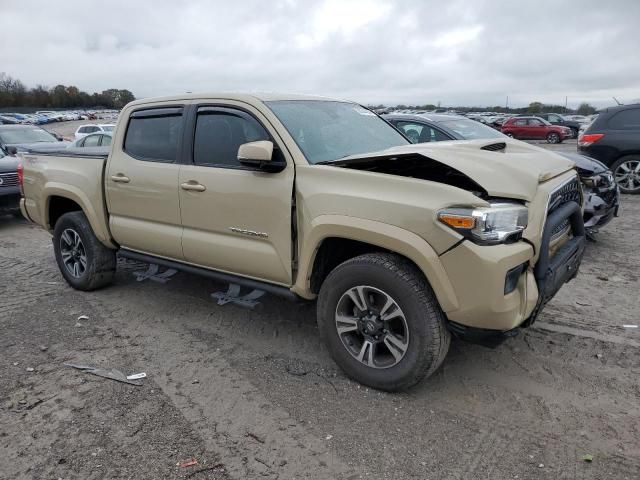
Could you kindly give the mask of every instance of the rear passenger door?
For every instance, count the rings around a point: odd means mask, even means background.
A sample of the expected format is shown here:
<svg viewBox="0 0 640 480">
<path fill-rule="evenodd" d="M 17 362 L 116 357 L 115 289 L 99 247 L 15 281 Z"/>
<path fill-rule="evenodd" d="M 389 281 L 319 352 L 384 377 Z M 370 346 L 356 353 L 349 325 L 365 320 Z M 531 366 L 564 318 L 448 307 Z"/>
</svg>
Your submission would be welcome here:
<svg viewBox="0 0 640 480">
<path fill-rule="evenodd" d="M 547 131 L 546 125 L 540 120 L 535 118 L 528 119 L 528 127 L 527 125 L 528 133 L 528 138 L 535 139 L 543 139 L 546 137 Z"/>
<path fill-rule="evenodd" d="M 144 108 L 133 111 L 128 119 L 126 128 L 117 130 L 106 174 L 106 191 L 109 213 L 109 224 L 114 239 L 123 247 L 136 251 L 179 260 L 183 259 L 181 242 L 182 232 L 178 193 L 179 163 L 184 131 L 184 105 L 154 108 Z"/>
<path fill-rule="evenodd" d="M 286 151 L 280 148 L 281 142 L 266 120 L 257 110 L 249 107 L 199 105 L 191 108 L 190 123 L 193 133 L 189 136 L 193 141 L 185 163 L 180 170 L 179 189 L 183 231 L 182 245 L 186 261 L 209 268 L 287 285 L 291 284 L 292 238 L 292 205 L 294 166 Z M 236 158 L 240 144 L 268 139 L 274 143 L 274 160 L 286 161 L 286 165 L 280 172 L 270 173 L 240 164 Z"/>
</svg>

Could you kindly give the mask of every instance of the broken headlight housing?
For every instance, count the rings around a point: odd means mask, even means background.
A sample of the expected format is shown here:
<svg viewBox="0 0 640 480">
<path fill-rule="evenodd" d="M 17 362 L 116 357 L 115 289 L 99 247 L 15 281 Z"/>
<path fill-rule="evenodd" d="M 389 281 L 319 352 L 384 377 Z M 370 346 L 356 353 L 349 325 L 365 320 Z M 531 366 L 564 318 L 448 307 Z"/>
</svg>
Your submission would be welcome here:
<svg viewBox="0 0 640 480">
<path fill-rule="evenodd" d="M 463 207 L 456 207 L 444 209 L 438 212 L 438 220 L 479 245 L 491 245 L 515 242 L 521 238 L 523 230 L 527 227 L 528 219 L 528 208 L 518 203 L 503 201 L 490 202 L 490 207 L 467 208 Z"/>
</svg>

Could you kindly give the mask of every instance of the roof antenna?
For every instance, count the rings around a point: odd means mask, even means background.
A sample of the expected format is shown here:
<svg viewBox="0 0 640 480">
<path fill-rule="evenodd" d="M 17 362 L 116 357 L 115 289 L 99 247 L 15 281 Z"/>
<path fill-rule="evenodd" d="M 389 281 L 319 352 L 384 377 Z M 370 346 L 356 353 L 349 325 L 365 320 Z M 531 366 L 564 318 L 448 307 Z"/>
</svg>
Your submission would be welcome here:
<svg viewBox="0 0 640 480">
<path fill-rule="evenodd" d="M 621 106 L 622 105 L 624 105 L 615 98 L 617 97 L 612 97 L 617 104 L 617 105 Z"/>
</svg>

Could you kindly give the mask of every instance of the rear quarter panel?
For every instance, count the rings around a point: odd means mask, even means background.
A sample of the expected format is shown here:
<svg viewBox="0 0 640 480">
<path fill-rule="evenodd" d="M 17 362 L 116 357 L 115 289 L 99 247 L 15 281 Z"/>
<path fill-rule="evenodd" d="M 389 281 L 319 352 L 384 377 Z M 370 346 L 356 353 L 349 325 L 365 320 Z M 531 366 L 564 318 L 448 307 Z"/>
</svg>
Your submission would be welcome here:
<svg viewBox="0 0 640 480">
<path fill-rule="evenodd" d="M 61 155 L 21 154 L 24 171 L 24 207 L 31 220 L 51 232 L 55 226 L 50 223 L 50 207 L 51 199 L 57 196 L 69 199 L 77 203 L 86 215 L 97 238 L 108 247 L 114 248 L 108 228 L 108 216 L 105 203 L 103 188 L 103 181 L 104 169 L 106 160 L 101 157 L 78 157 Z"/>
</svg>

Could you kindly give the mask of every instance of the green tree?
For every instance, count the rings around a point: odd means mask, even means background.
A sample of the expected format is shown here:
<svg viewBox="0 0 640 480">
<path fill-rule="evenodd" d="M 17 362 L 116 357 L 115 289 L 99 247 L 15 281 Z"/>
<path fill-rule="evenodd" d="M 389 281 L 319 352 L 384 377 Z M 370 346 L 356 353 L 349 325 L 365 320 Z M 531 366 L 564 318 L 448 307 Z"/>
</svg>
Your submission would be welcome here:
<svg viewBox="0 0 640 480">
<path fill-rule="evenodd" d="M 585 102 L 584 102 L 579 105 L 579 106 L 576 112 L 577 114 L 582 115 L 591 115 L 597 112 L 596 108 Z"/>
<path fill-rule="evenodd" d="M 540 102 L 534 102 L 530 103 L 528 108 L 528 112 L 533 114 L 538 113 L 542 113 L 543 108 L 543 104 Z"/>
</svg>

